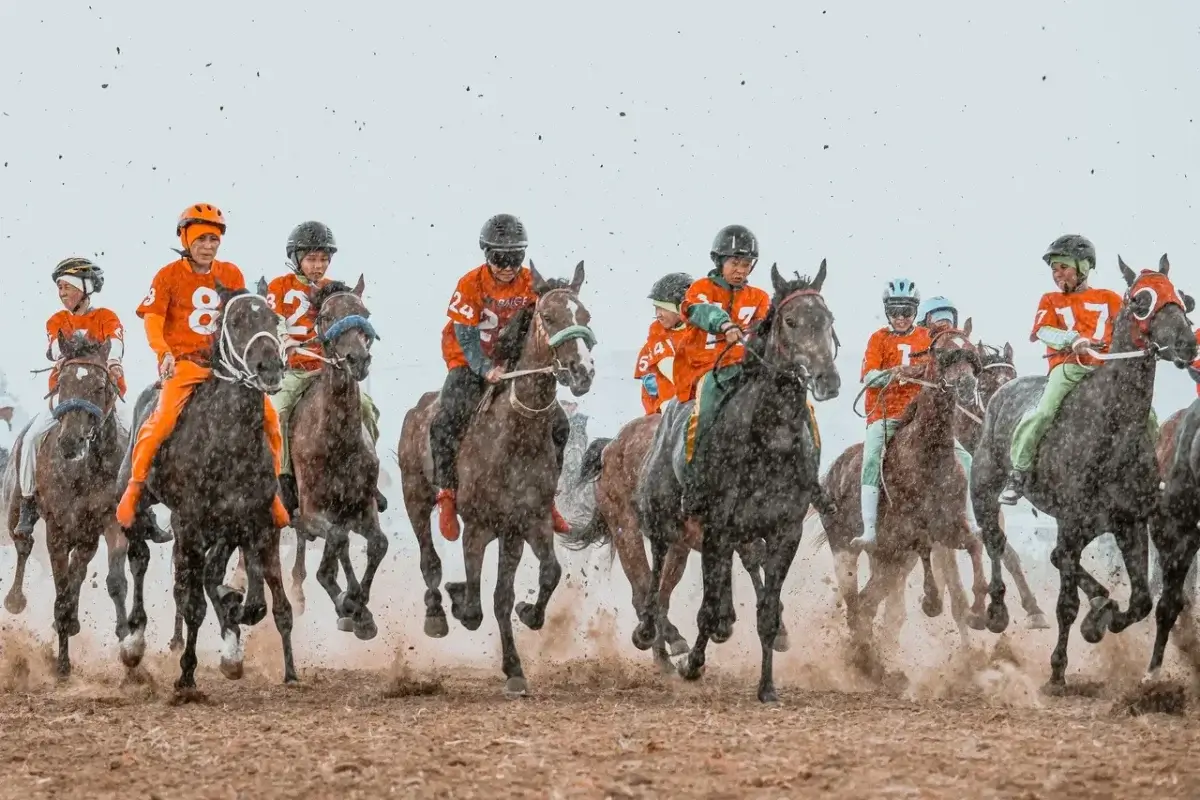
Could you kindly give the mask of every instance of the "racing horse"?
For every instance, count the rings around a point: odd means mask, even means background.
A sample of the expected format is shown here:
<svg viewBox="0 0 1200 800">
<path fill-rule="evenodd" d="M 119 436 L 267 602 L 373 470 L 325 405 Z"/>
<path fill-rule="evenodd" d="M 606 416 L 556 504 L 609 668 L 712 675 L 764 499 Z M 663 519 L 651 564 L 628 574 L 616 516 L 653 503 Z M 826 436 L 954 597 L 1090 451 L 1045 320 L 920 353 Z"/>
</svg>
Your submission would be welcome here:
<svg viewBox="0 0 1200 800">
<path fill-rule="evenodd" d="M 1187 315 L 1195 303 L 1177 291 L 1168 276 L 1170 265 L 1164 253 L 1157 269 L 1136 273 L 1118 257 L 1118 265 L 1128 288 L 1113 326 L 1110 352 L 1094 354 L 1103 362 L 1068 394 L 1040 443 L 1025 495 L 1034 506 L 1057 519 L 1057 539 L 1051 560 L 1059 572 L 1060 587 L 1056 610 L 1058 636 L 1046 690 L 1057 694 L 1065 690 L 1069 631 L 1079 612 L 1079 589 L 1091 600 L 1080 630 L 1087 643 L 1098 643 L 1107 631 L 1117 633 L 1147 616 L 1152 608 L 1147 576 L 1147 529 L 1158 513 L 1160 480 L 1148 426 L 1157 360 L 1169 360 L 1184 369 L 1196 356 L 1197 344 Z M 1000 559 L 1007 539 L 997 523 L 998 497 L 1008 473 L 1011 434 L 1024 413 L 1038 402 L 1046 377 L 1018 377 L 995 393 L 985 415 L 982 436 L 973 464 L 971 485 L 974 505 L 993 566 L 986 626 L 995 634 L 1005 630 L 1009 621 Z M 1104 587 L 1080 565 L 1081 554 L 1087 544 L 1106 531 L 1114 533 L 1131 586 L 1128 608 L 1122 612 Z"/>
<path fill-rule="evenodd" d="M 496 362 L 507 366 L 506 389 L 490 388 L 464 434 L 459 451 L 458 512 L 464 523 L 462 543 L 467 581 L 446 583 L 454 617 L 470 631 L 481 625 L 480 582 L 484 550 L 491 541 L 499 540 L 499 559 L 493 608 L 501 636 L 506 695 L 526 695 L 528 687 L 514 639 L 511 617 L 514 607 L 514 577 L 527 542 L 540 562 L 538 595 L 535 604 L 516 603 L 516 614 L 527 627 L 536 631 L 544 625 L 546 607 L 562 573 L 555 553 L 550 511 L 559 477 L 551 434 L 552 416 L 557 410 L 556 388 L 561 382 L 577 397 L 589 392 L 594 373 L 591 351 L 595 344 L 589 313 L 577 295 L 586 277 L 582 260 L 576 267 L 571 281 L 545 280 L 530 263 L 537 303 L 521 310 L 504 326 L 496 342 Z M 425 633 L 438 638 L 448 633 L 441 595 L 441 563 L 433 544 L 430 517 L 435 504 L 429 437 L 430 424 L 437 412 L 439 392 L 428 392 L 406 413 L 398 449 L 405 506 L 421 551 L 420 567 L 427 587 Z"/>
<path fill-rule="evenodd" d="M 699 680 L 704 670 L 707 644 L 719 627 L 728 627 L 732 608 L 732 558 L 736 546 L 763 540 L 763 589 L 757 604 L 757 629 L 763 654 L 757 697 L 762 703 L 778 702 L 773 677 L 773 656 L 782 616 L 781 590 L 801 539 L 805 514 L 812 500 L 820 496 L 818 436 L 808 402 L 809 390 L 818 402 L 837 396 L 841 383 L 835 364 L 837 344 L 833 316 L 820 292 L 828 270 L 823 259 L 815 278 L 783 279 L 775 264 L 770 271 L 774 293 L 767 316 L 754 329 L 732 387 L 715 413 L 707 431 L 697 437 L 684 499 L 687 508 L 697 510 L 702 542 L 703 599 L 697 616 L 698 634 L 691 650 L 677 665 L 684 679 Z M 660 447 L 648 460 L 645 478 L 662 482 L 662 475 L 681 463 L 683 448 L 677 445 L 666 451 Z M 655 572 L 661 572 L 660 550 L 655 552 Z M 712 372 L 711 380 L 722 380 L 720 370 Z M 673 438 L 683 444 L 678 430 Z"/>
<path fill-rule="evenodd" d="M 284 590 L 279 555 L 279 531 L 272 522 L 271 507 L 279 486 L 264 429 L 264 393 L 279 391 L 283 370 L 283 353 L 277 334 L 277 317 L 261 296 L 242 290 L 231 291 L 217 285 L 222 309 L 216 321 L 214 356 L 210 377 L 196 388 L 174 430 L 155 455 L 145 495 L 171 508 L 171 525 L 174 532 L 174 600 L 186 624 L 186 638 L 175 688 L 183 700 L 195 694 L 196 643 L 206 612 L 206 593 L 216 612 L 223 642 L 220 666 L 225 677 L 236 680 L 242 676 L 244 652 L 240 624 L 255 625 L 266 615 L 263 582 L 270 588 L 274 621 L 282 641 L 285 683 L 297 681 L 291 644 L 292 610 Z M 240 547 L 246 557 L 248 589 L 246 596 L 222 584 L 231 553 Z M 134 610 L 129 620 L 139 635 L 145 624 L 141 582 L 145 570 L 135 571 Z M 157 390 L 153 384 L 141 394 L 135 408 L 135 431 L 155 407 Z M 126 666 L 137 666 L 141 651 L 126 656 Z M 122 466 L 122 477 L 128 475 L 131 450 Z"/>
<path fill-rule="evenodd" d="M 110 342 L 94 343 L 81 333 L 68 338 L 61 333 L 57 336 L 61 357 L 57 365 L 57 404 L 48 411 L 57 421 L 40 443 L 35 476 L 35 494 L 46 531 L 46 543 L 55 587 L 54 624 L 58 640 L 57 675 L 64 679 L 71 674 L 69 639 L 81 631 L 78 615 L 81 587 L 102 536 L 110 552 L 125 553 L 126 538 L 114 518 L 118 497 L 117 477 L 128 438 L 115 411 L 119 390 L 107 367 Z M 32 537 L 13 536 L 18 557 L 14 581 L 4 605 L 11 613 L 20 613 L 26 604 L 23 592 L 24 571 L 33 545 Z M 118 640 L 127 633 L 123 592 L 119 598 L 114 594 Z M 14 483 L 10 504 L 11 523 L 19 512 L 20 490 Z M 20 463 L 21 439 L 14 446 L 14 462 Z"/>
</svg>

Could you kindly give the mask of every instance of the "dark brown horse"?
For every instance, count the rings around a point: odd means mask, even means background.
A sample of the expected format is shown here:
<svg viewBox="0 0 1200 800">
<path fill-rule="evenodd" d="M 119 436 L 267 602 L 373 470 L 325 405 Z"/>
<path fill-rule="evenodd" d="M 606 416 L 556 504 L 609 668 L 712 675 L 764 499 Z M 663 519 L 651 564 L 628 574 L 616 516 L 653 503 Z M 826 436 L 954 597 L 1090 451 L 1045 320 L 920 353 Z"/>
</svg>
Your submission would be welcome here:
<svg viewBox="0 0 1200 800">
<path fill-rule="evenodd" d="M 35 478 L 35 496 L 46 527 L 46 543 L 55 586 L 54 622 L 58 640 L 57 673 L 62 679 L 70 675 L 69 638 L 80 632 L 78 614 L 81 586 L 103 535 L 110 551 L 124 552 L 125 538 L 114 518 L 118 498 L 117 475 L 128 438 L 114 410 L 120 393 L 107 365 L 109 342 L 95 343 L 80 335 L 69 338 L 58 336 L 61 360 L 58 365 L 57 404 L 48 411 L 58 422 L 39 444 Z M 25 566 L 33 544 L 32 538 L 13 535 L 18 557 L 15 580 L 4 605 L 12 613 L 21 613 L 26 603 L 22 590 Z M 114 596 L 118 622 L 118 637 L 123 636 L 124 602 Z M 9 510 L 19 508 L 20 491 L 14 487 Z M 20 458 L 20 438 L 13 452 L 14 461 Z"/>
<path fill-rule="evenodd" d="M 230 679 L 241 678 L 244 656 L 240 624 L 257 624 L 266 614 L 263 581 L 270 587 L 274 619 L 283 644 L 285 682 L 296 681 L 291 642 L 292 609 L 283 588 L 279 551 L 279 533 L 272 521 L 271 506 L 279 487 L 264 430 L 264 392 L 278 391 L 284 366 L 275 315 L 261 297 L 242 290 L 231 292 L 218 287 L 222 302 L 215 339 L 212 375 L 194 391 L 171 435 L 157 452 L 146 488 L 148 495 L 170 508 L 174 533 L 174 599 L 188 627 L 176 688 L 185 699 L 195 693 L 196 639 L 206 614 L 206 592 L 218 617 L 223 643 L 220 669 Z M 247 556 L 248 590 L 246 597 L 222 584 L 232 550 L 241 547 Z M 135 429 L 143 423 L 155 404 L 157 390 L 151 385 L 139 398 L 135 412 Z M 140 581 L 135 570 L 134 610 L 130 622 L 145 620 Z"/>
<path fill-rule="evenodd" d="M 930 348 L 925 353 L 925 372 L 919 382 L 925 387 L 910 405 L 885 448 L 882 466 L 883 491 L 879 510 L 878 545 L 871 557 L 871 577 L 860 593 L 857 578 L 857 553 L 849 543 L 861 532 L 860 491 L 863 444 L 854 444 L 837 458 L 824 478 L 825 490 L 838 506 L 834 514 L 822 513 L 822 521 L 835 561 L 835 572 L 856 646 L 869 647 L 872 625 L 879 604 L 907 576 L 914 552 L 920 557 L 924 570 L 923 612 L 932 617 L 942 613 L 942 595 L 934 576 L 931 558 L 933 545 L 967 550 L 973 563 L 975 602 L 965 620 L 974 627 L 981 627 L 987 586 L 982 567 L 982 544 L 968 529 L 964 507 L 967 477 L 956 458 L 954 448 L 954 421 L 956 405 L 972 403 L 982 363 L 977 348 L 969 339 L 969 322 L 964 330 L 946 330 L 934 334 Z"/>
<path fill-rule="evenodd" d="M 557 412 L 556 384 L 563 383 L 578 397 L 589 391 L 594 373 L 591 350 L 596 342 L 589 326 L 590 315 L 577 296 L 586 275 L 581 261 L 571 281 L 546 281 L 530 266 L 538 299 L 535 306 L 523 309 L 506 325 L 497 342 L 497 360 L 511 370 L 506 387 L 487 392 L 461 443 L 458 464 L 458 512 L 465 524 L 462 541 L 467 581 L 446 583 L 454 616 L 470 631 L 481 625 L 480 580 L 484 550 L 491 541 L 498 540 L 500 551 L 493 608 L 501 634 L 507 695 L 524 695 L 528 689 L 513 636 L 514 578 L 526 542 L 540 562 L 538 598 L 534 604 L 516 603 L 516 614 L 529 629 L 541 629 L 547 605 L 562 573 L 555 553 L 550 512 L 558 480 L 555 451 L 551 438 L 552 414 Z M 426 393 L 406 414 L 398 450 L 405 506 L 421 549 L 421 569 L 427 586 L 425 632 L 432 636 L 446 636 L 447 628 L 441 597 L 441 562 L 433 546 L 430 518 L 435 502 L 428 429 L 438 407 L 438 392 Z"/>
</svg>

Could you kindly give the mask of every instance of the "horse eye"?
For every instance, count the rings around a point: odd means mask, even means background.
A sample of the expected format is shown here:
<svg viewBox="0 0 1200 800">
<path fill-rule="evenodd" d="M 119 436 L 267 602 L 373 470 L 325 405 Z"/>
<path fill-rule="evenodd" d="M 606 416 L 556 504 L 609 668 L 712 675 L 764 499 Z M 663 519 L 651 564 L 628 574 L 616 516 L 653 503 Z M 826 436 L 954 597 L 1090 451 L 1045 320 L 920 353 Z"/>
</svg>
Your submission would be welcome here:
<svg viewBox="0 0 1200 800">
<path fill-rule="evenodd" d="M 790 328 L 794 328 L 797 326 L 797 322 L 794 318 L 790 317 L 785 317 L 784 320 L 786 326 Z"/>
</svg>

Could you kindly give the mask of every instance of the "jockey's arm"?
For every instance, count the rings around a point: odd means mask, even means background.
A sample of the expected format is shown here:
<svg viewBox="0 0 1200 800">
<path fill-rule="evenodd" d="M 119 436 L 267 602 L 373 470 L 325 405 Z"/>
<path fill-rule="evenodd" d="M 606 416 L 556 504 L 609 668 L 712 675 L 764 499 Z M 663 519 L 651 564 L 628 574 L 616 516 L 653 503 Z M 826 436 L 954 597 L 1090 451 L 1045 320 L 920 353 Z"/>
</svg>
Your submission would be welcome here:
<svg viewBox="0 0 1200 800">
<path fill-rule="evenodd" d="M 1037 339 L 1050 348 L 1058 350 L 1068 350 L 1079 337 L 1078 332 L 1047 326 L 1041 326 L 1035 334 Z"/>
<path fill-rule="evenodd" d="M 482 347 L 482 342 L 479 329 L 474 326 L 466 325 L 455 322 L 454 327 L 455 336 L 467 360 L 469 369 L 474 373 L 482 377 L 487 375 L 495 366 L 492 362 L 484 353 Z"/>
<path fill-rule="evenodd" d="M 107 362 L 110 367 L 114 366 L 121 367 L 124 353 L 124 344 L 123 337 L 117 335 L 109 336 L 109 353 Z"/>
<path fill-rule="evenodd" d="M 144 325 L 149 345 L 160 361 L 170 353 L 170 348 L 165 339 L 164 331 L 165 325 L 165 318 L 161 315 L 147 313 L 144 318 Z"/>
<path fill-rule="evenodd" d="M 732 321 L 728 313 L 720 306 L 712 303 L 699 302 L 686 305 L 685 314 L 689 323 L 700 328 L 706 332 L 715 335 L 721 333 L 724 326 Z"/>
<path fill-rule="evenodd" d="M 875 369 L 869 371 L 864 377 L 862 382 L 864 386 L 874 388 L 882 388 L 890 382 L 894 374 L 892 370 L 882 369 Z"/>
</svg>

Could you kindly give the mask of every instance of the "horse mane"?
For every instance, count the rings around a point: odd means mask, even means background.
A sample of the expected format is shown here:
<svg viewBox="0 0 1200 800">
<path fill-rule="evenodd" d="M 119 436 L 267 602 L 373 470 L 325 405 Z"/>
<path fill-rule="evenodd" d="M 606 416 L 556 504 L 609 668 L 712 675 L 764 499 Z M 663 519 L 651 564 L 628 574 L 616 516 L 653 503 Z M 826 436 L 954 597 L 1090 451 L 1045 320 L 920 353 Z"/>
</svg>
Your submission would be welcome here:
<svg viewBox="0 0 1200 800">
<path fill-rule="evenodd" d="M 100 354 L 108 345 L 107 341 L 96 341 L 88 338 L 84 332 L 78 330 L 71 337 L 63 337 L 62 359 L 78 359 Z"/>
<path fill-rule="evenodd" d="M 533 318 L 534 306 L 526 306 L 516 313 L 498 334 L 495 347 L 495 360 L 497 364 L 506 364 L 519 358 Z M 571 289 L 571 281 L 555 278 L 545 279 L 534 287 L 535 294 L 540 298 L 549 292 L 558 289 Z"/>
<path fill-rule="evenodd" d="M 340 293 L 351 293 L 352 289 L 346 284 L 340 281 L 330 281 L 330 282 L 318 288 L 311 296 L 311 302 L 315 310 L 319 313 L 323 304 L 330 296 Z"/>
</svg>

